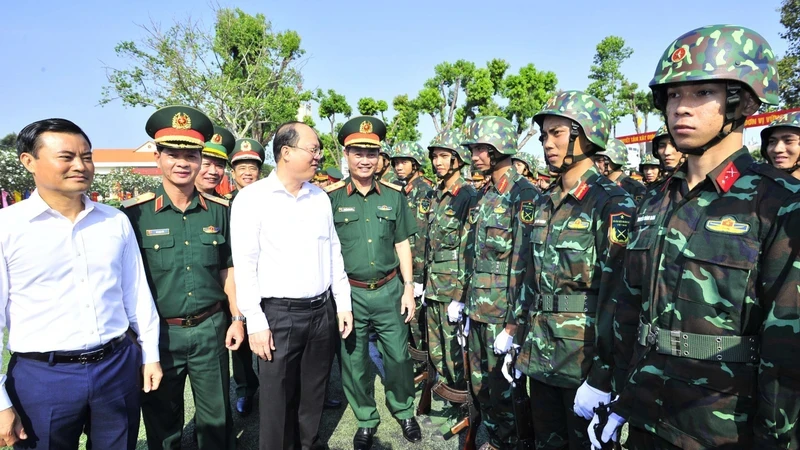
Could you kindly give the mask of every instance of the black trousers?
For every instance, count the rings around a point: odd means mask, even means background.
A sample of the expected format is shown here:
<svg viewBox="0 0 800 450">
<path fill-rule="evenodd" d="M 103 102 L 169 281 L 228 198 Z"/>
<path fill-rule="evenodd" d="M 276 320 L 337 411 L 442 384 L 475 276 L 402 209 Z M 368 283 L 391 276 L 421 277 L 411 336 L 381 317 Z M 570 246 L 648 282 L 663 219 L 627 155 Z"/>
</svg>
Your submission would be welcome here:
<svg viewBox="0 0 800 450">
<path fill-rule="evenodd" d="M 587 432 L 590 421 L 576 415 L 573 410 L 574 399 L 577 389 L 560 388 L 543 383 L 530 378 L 530 395 L 536 444 L 536 449 L 562 449 L 579 450 L 591 448 L 591 444 Z"/>
<path fill-rule="evenodd" d="M 296 309 L 288 307 L 282 300 L 264 300 L 264 310 L 272 331 L 275 348 L 272 361 L 259 360 L 260 395 L 259 399 L 260 419 L 260 450 L 267 450 L 310 450 L 318 441 L 318 431 L 324 403 L 326 386 L 334 354 L 339 343 L 337 320 L 333 302 L 330 298 L 318 309 Z"/>
</svg>

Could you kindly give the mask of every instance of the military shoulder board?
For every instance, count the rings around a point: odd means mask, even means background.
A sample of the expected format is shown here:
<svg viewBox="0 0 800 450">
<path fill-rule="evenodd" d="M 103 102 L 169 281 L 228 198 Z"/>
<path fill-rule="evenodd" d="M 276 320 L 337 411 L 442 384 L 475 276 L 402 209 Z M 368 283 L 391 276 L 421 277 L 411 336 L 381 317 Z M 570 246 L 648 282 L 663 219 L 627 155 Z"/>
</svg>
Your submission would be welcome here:
<svg viewBox="0 0 800 450">
<path fill-rule="evenodd" d="M 381 184 L 397 191 L 400 192 L 402 188 L 392 183 L 387 182 L 383 180 L 379 180 Z"/>
<path fill-rule="evenodd" d="M 155 193 L 151 192 L 148 192 L 132 198 L 121 202 L 121 206 L 124 208 L 128 208 L 155 199 Z"/>
<path fill-rule="evenodd" d="M 345 180 L 341 180 L 337 182 L 327 186 L 322 189 L 327 193 L 329 193 L 341 188 L 345 186 L 346 184 Z"/>
<path fill-rule="evenodd" d="M 226 199 L 216 196 L 205 193 L 201 193 L 202 196 L 206 199 L 211 201 L 222 205 L 227 207 L 230 206 L 230 201 Z"/>
</svg>

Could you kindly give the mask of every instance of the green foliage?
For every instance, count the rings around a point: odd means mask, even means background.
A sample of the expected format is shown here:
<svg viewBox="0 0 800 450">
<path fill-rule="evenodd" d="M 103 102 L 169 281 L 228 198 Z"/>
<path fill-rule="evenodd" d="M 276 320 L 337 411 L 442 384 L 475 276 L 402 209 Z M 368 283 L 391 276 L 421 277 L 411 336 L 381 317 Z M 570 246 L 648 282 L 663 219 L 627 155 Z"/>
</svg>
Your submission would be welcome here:
<svg viewBox="0 0 800 450">
<path fill-rule="evenodd" d="M 547 100 L 556 92 L 557 78 L 554 72 L 548 71 L 538 71 L 532 63 L 520 68 L 518 74 L 510 74 L 505 78 L 501 95 L 509 101 L 503 115 L 514 123 L 517 128 L 517 132 L 521 137 L 518 148 L 522 148 L 536 133 L 532 120 L 533 116 L 542 109 Z"/>
<path fill-rule="evenodd" d="M 7 146 L 4 141 L 0 146 L 0 188 L 4 189 L 9 192 L 17 191 L 22 192 L 26 190 L 31 191 L 36 187 L 32 176 L 22 165 L 17 155 L 16 150 Z"/>
<path fill-rule="evenodd" d="M 621 66 L 634 53 L 631 48 L 626 46 L 623 38 L 616 36 L 607 36 L 596 46 L 596 51 L 590 71 L 589 79 L 593 80 L 587 88 L 586 92 L 596 97 L 605 103 L 608 109 L 615 135 L 616 126 L 620 121 L 622 117 L 634 114 L 635 94 L 638 87 L 635 83 L 629 83 L 621 71 Z M 635 123 L 638 121 L 634 116 Z"/>
<path fill-rule="evenodd" d="M 216 20 L 213 29 L 206 29 L 191 18 L 165 29 L 157 23 L 141 27 L 147 34 L 140 42 L 124 41 L 115 46 L 116 55 L 127 62 L 127 67 L 119 69 L 107 66 L 107 84 L 102 88 L 101 106 L 120 99 L 125 106 L 159 107 L 170 104 L 184 104 L 200 108 L 217 124 L 228 128 L 237 138 L 251 137 L 267 145 L 279 124 L 294 119 L 300 102 L 310 100 L 310 93 L 302 90 L 302 77 L 296 63 L 305 52 L 301 47 L 301 37 L 294 31 L 276 32 L 263 14 L 250 15 L 239 9 L 224 8 L 216 11 Z"/>
<path fill-rule="evenodd" d="M 778 62 L 778 70 L 780 83 L 781 99 L 786 108 L 800 107 L 800 0 L 782 0 L 780 11 L 781 16 L 780 23 L 784 26 L 784 31 L 779 35 L 788 41 L 788 47 L 786 55 Z"/>
<path fill-rule="evenodd" d="M 326 93 L 322 89 L 318 89 L 313 98 L 318 104 L 318 109 L 319 117 L 328 120 L 330 127 L 330 131 L 326 139 L 323 140 L 324 133 L 319 133 L 324 149 L 324 168 L 331 167 L 341 168 L 342 149 L 338 142 L 337 114 L 349 119 L 352 114 L 352 109 L 344 95 L 338 94 L 335 90 L 329 89 Z"/>
<path fill-rule="evenodd" d="M 9 133 L 1 139 L 0 140 L 0 148 L 14 148 L 16 144 L 17 137 L 17 133 L 12 132 L 10 133 Z"/>
<path fill-rule="evenodd" d="M 106 202 L 116 198 L 118 199 L 118 195 L 130 192 L 134 195 L 138 195 L 147 192 L 151 192 L 158 188 L 161 184 L 161 177 L 148 176 L 134 173 L 133 168 L 115 168 L 110 173 L 103 175 L 96 174 L 92 184 L 88 192 L 97 192 L 103 197 Z"/>
<path fill-rule="evenodd" d="M 387 124 L 387 135 L 386 139 L 389 144 L 405 140 L 416 142 L 422 137 L 417 128 L 419 123 L 419 107 L 415 102 L 409 99 L 408 95 L 404 94 L 396 96 L 393 100 L 392 105 L 396 114 Z"/>
</svg>

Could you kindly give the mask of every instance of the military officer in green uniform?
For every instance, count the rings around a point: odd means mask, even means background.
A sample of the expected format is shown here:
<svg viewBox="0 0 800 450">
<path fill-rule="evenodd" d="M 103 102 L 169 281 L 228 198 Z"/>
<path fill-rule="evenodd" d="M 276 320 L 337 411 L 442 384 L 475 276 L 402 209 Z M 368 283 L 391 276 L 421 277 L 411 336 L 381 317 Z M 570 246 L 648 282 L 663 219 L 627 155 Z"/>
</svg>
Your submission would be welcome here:
<svg viewBox="0 0 800 450">
<path fill-rule="evenodd" d="M 409 141 L 400 141 L 394 146 L 391 161 L 409 208 L 414 214 L 417 226 L 417 234 L 410 236 L 409 241 L 412 250 L 413 266 L 414 296 L 416 300 L 416 314 L 411 323 L 410 348 L 412 358 L 416 361 L 427 361 L 427 356 L 423 328 L 425 324 L 423 302 L 425 258 L 424 251 L 428 225 L 428 215 L 430 211 L 433 194 L 432 183 L 423 176 L 421 172 L 425 159 L 425 151 L 419 144 Z"/>
<path fill-rule="evenodd" d="M 439 181 L 434 192 L 427 238 L 427 254 L 428 276 L 425 289 L 428 348 L 431 362 L 435 367 L 441 381 L 453 389 L 464 390 L 465 386 L 462 352 L 458 339 L 458 323 L 462 318 L 464 307 L 464 291 L 467 279 L 467 234 L 463 232 L 469 212 L 476 200 L 476 191 L 462 176 L 461 169 L 470 163 L 470 152 L 461 144 L 465 137 L 457 128 L 437 134 L 428 148 L 431 161 Z"/>
<path fill-rule="evenodd" d="M 257 181 L 260 177 L 260 173 L 265 157 L 265 149 L 259 142 L 253 139 L 245 138 L 235 140 L 235 144 L 230 156 L 230 162 L 234 178 L 234 182 L 237 189 L 231 193 L 231 199 L 235 198 L 239 190 Z"/>
<path fill-rule="evenodd" d="M 155 160 L 162 173 L 162 185 L 153 193 L 144 194 L 123 203 L 123 210 L 131 222 L 141 249 L 149 285 L 162 321 L 160 341 L 161 362 L 164 373 L 161 389 L 145 394 L 141 403 L 149 449 L 179 449 L 184 423 L 184 386 L 188 375 L 194 396 L 198 445 L 200 449 L 235 449 L 235 444 L 229 399 L 229 366 L 228 349 L 237 349 L 244 336 L 243 319 L 236 306 L 228 226 L 228 201 L 215 196 L 199 193 L 194 183 L 201 164 L 201 151 L 215 132 L 211 121 L 201 111 L 185 106 L 170 106 L 157 110 L 146 123 L 146 131 L 156 142 Z M 230 308 L 233 321 L 231 326 L 222 308 Z"/>
<path fill-rule="evenodd" d="M 628 160 L 627 156 L 628 152 L 627 148 L 623 142 L 618 139 L 610 138 L 607 143 L 604 151 L 598 152 L 594 155 L 604 157 L 605 161 L 605 176 L 622 188 L 632 196 L 637 203 L 642 199 L 646 190 L 645 186 L 640 182 L 632 178 L 624 173 L 623 169 Z"/>
<path fill-rule="evenodd" d="M 228 163 L 228 156 L 234 148 L 235 139 L 231 132 L 222 127 L 214 126 L 214 134 L 210 141 L 206 142 L 202 152 L 202 160 L 200 170 L 195 181 L 195 185 L 198 191 L 211 195 L 219 196 L 215 189 L 221 182 L 225 174 L 225 170 Z"/>
<path fill-rule="evenodd" d="M 393 152 L 392 146 L 385 142 L 381 142 L 380 155 L 375 175 L 378 179 L 389 183 L 396 184 L 398 183 L 398 178 L 392 166 L 391 159 Z"/>
<path fill-rule="evenodd" d="M 375 179 L 375 171 L 379 156 L 380 142 L 387 132 L 384 123 L 373 117 L 355 117 L 345 123 L 338 135 L 339 143 L 344 147 L 350 173 L 349 177 L 326 188 L 330 196 L 335 226 L 340 239 L 345 267 L 352 289 L 354 331 L 343 341 L 340 355 L 342 367 L 342 382 L 346 396 L 360 427 L 354 437 L 354 449 L 359 450 L 369 449 L 380 420 L 370 388 L 372 384 L 369 351 L 369 326 L 375 330 L 384 366 L 387 407 L 400 424 L 405 438 L 413 443 L 421 440 L 421 432 L 413 411 L 414 391 L 412 365 L 407 346 L 409 331 L 408 325 L 415 313 L 412 259 L 409 237 L 416 233 L 415 218 L 398 186 Z"/>
<path fill-rule="evenodd" d="M 473 391 L 489 435 L 488 448 L 506 448 L 516 444 L 517 440 L 510 387 L 501 372 L 504 355 L 509 351 L 516 328 L 516 317 L 514 313 L 523 277 L 525 259 L 521 253 L 528 250 L 526 237 L 518 231 L 519 220 L 531 212 L 530 207 L 539 194 L 531 183 L 517 172 L 510 158 L 517 153 L 518 135 L 512 123 L 503 117 L 485 116 L 476 119 L 471 125 L 467 137 L 463 143 L 471 152 L 473 166 L 486 174 L 487 183 L 479 192 L 476 206 L 471 208 L 465 229 L 472 249 L 467 258 L 471 261 L 469 286 L 465 296 L 466 310 L 471 326 L 468 337 Z"/>
</svg>

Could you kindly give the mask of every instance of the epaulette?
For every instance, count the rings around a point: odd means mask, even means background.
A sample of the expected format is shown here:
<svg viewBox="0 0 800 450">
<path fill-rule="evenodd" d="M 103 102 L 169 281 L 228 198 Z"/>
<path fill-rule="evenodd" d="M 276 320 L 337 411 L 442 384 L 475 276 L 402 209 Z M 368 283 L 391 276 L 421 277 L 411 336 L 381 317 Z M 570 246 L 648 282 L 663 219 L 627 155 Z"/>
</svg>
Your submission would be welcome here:
<svg viewBox="0 0 800 450">
<path fill-rule="evenodd" d="M 226 199 L 216 196 L 202 192 L 201 191 L 201 195 L 206 199 L 224 206 L 229 207 L 230 205 L 230 201 Z"/>
<path fill-rule="evenodd" d="M 754 162 L 750 165 L 750 169 L 759 174 L 774 181 L 777 184 L 785 188 L 794 194 L 800 191 L 800 181 L 784 171 L 766 163 Z"/>
<path fill-rule="evenodd" d="M 341 180 L 337 182 L 327 186 L 322 189 L 327 193 L 330 193 L 345 186 L 346 184 L 345 180 Z"/>
<path fill-rule="evenodd" d="M 403 189 L 401 187 L 396 185 L 392 183 L 387 182 L 383 180 L 379 180 L 380 184 L 381 184 L 397 191 L 399 192 Z"/>
<path fill-rule="evenodd" d="M 127 208 L 153 200 L 157 196 L 152 192 L 148 192 L 121 202 L 121 205 L 123 208 Z"/>
</svg>

